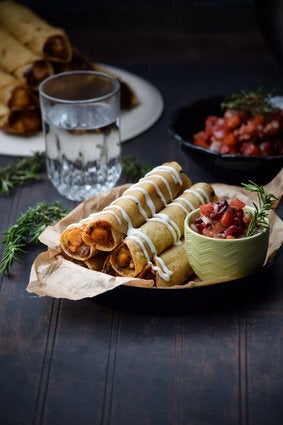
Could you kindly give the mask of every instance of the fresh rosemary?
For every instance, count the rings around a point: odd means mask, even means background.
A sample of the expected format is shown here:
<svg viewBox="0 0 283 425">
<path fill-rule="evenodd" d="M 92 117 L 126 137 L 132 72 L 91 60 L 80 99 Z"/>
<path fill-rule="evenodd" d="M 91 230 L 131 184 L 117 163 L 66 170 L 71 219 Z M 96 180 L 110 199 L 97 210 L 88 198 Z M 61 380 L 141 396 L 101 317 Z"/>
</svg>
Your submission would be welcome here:
<svg viewBox="0 0 283 425">
<path fill-rule="evenodd" d="M 48 225 L 63 218 L 69 211 L 61 206 L 63 205 L 58 201 L 49 204 L 46 200 L 38 203 L 35 207 L 31 207 L 19 217 L 15 224 L 8 228 L 4 233 L 2 244 L 5 245 L 0 264 L 0 273 L 9 275 L 9 271 L 14 261 L 19 262 L 19 258 L 20 254 L 25 254 L 29 245 L 37 243 L 39 236 L 46 227 Z"/>
<path fill-rule="evenodd" d="M 239 93 L 233 94 L 228 98 L 224 99 L 221 105 L 221 109 L 227 109 L 235 111 L 241 111 L 250 115 L 254 116 L 258 115 L 262 115 L 267 117 L 273 112 L 274 108 L 270 101 L 271 98 L 274 94 L 266 91 L 262 88 L 256 89 L 258 90 L 248 92 L 244 90 L 240 91 Z"/>
<path fill-rule="evenodd" d="M 45 169 L 45 153 L 36 152 L 33 156 L 22 158 L 4 167 L 0 167 L 0 195 L 11 195 L 12 191 L 18 186 L 29 182 L 42 180 Z M 139 180 L 145 173 L 151 169 L 151 166 L 140 163 L 136 158 L 128 156 L 122 159 L 122 167 L 123 175 L 127 181 L 135 182 Z"/>
<path fill-rule="evenodd" d="M 253 204 L 255 211 L 251 215 L 251 220 L 249 224 L 246 236 L 252 236 L 260 231 L 269 227 L 269 222 L 268 224 L 267 217 L 268 217 L 267 212 L 274 209 L 277 203 L 278 199 L 273 194 L 267 193 L 263 186 L 256 184 L 250 180 L 247 184 L 242 183 L 242 186 L 247 190 L 256 193 L 258 198 L 258 205 L 254 201 Z"/>
<path fill-rule="evenodd" d="M 129 181 L 133 183 L 137 182 L 140 178 L 144 176 L 147 172 L 151 170 L 153 168 L 149 165 L 140 163 L 136 158 L 130 156 L 128 157 L 122 158 L 122 164 L 123 176 Z"/>
<path fill-rule="evenodd" d="M 0 195 L 10 195 L 13 189 L 17 186 L 25 184 L 27 182 L 38 181 L 42 179 L 42 173 L 45 169 L 45 154 L 43 153 L 36 152 L 33 156 L 29 157 L 24 157 L 6 166 L 0 168 Z"/>
</svg>

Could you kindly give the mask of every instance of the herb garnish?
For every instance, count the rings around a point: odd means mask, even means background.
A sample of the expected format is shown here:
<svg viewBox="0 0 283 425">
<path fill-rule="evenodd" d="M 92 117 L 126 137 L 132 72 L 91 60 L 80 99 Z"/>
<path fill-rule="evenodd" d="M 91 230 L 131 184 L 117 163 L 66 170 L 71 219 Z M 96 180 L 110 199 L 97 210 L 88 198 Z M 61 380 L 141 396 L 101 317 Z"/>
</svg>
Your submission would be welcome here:
<svg viewBox="0 0 283 425">
<path fill-rule="evenodd" d="M 235 111 L 241 111 L 249 114 L 253 116 L 259 115 L 268 116 L 273 112 L 274 108 L 271 103 L 270 100 L 273 95 L 273 93 L 268 92 L 262 88 L 256 89 L 258 90 L 248 92 L 243 90 L 236 94 L 232 94 L 229 98 L 224 99 L 221 105 L 221 109 L 229 109 Z"/>
<path fill-rule="evenodd" d="M 258 206 L 254 201 L 253 204 L 255 210 L 251 215 L 251 220 L 248 227 L 246 236 L 251 236 L 269 227 L 267 219 L 267 211 L 273 210 L 276 206 L 276 202 L 279 199 L 272 194 L 267 193 L 263 186 L 257 184 L 250 180 L 248 184 L 241 183 L 246 190 L 257 193 L 258 199 Z"/>
<path fill-rule="evenodd" d="M 0 273 L 9 275 L 9 269 L 14 261 L 19 262 L 18 255 L 27 253 L 26 249 L 28 245 L 37 243 L 39 236 L 46 227 L 48 225 L 55 221 L 57 221 L 65 216 L 68 212 L 68 210 L 63 208 L 61 202 L 57 201 L 53 203 L 49 203 L 46 201 L 38 202 L 35 207 L 31 207 L 19 217 L 15 224 L 8 228 L 4 233 L 4 237 L 2 241 L 5 246 L 2 256 L 0 266 Z"/>
<path fill-rule="evenodd" d="M 0 167 L 0 195 L 10 195 L 12 191 L 16 186 L 25 184 L 26 182 L 37 181 L 42 180 L 42 173 L 45 169 L 45 153 L 36 152 L 33 156 L 29 157 L 25 157 L 18 160 L 4 167 Z"/>
<path fill-rule="evenodd" d="M 13 189 L 28 182 L 39 181 L 43 179 L 43 174 L 46 170 L 45 159 L 46 158 L 45 153 L 37 152 L 33 156 L 22 158 L 4 167 L 0 167 L 0 195 L 11 195 Z M 134 182 L 138 181 L 143 176 L 152 168 L 150 165 L 142 164 L 135 159 L 137 158 L 129 157 L 122 158 L 122 169 L 124 177 L 129 181 Z"/>
<path fill-rule="evenodd" d="M 134 183 L 136 182 L 148 172 L 153 168 L 151 166 L 146 164 L 142 164 L 133 157 L 129 156 L 129 157 L 122 158 L 122 168 L 124 177 L 130 181 Z"/>
</svg>

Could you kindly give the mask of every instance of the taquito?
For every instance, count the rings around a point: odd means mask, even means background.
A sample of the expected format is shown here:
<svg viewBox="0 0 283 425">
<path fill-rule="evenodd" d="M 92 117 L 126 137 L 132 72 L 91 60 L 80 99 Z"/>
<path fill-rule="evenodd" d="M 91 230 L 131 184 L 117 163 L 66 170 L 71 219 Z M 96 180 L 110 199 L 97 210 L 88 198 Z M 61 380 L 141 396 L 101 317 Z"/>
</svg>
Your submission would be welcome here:
<svg viewBox="0 0 283 425">
<path fill-rule="evenodd" d="M 93 69 L 98 71 L 101 72 L 111 75 L 119 81 L 120 85 L 120 93 L 121 109 L 125 110 L 129 110 L 133 108 L 139 104 L 138 98 L 136 94 L 133 90 L 128 83 L 121 79 L 117 74 L 110 72 L 110 71 L 99 64 L 95 63 L 93 63 Z"/>
<path fill-rule="evenodd" d="M 194 273 L 190 265 L 186 252 L 184 239 L 183 238 L 180 245 L 173 245 L 158 256 L 153 259 L 152 263 L 147 265 L 138 276 L 140 278 L 153 280 L 156 287 L 170 287 L 176 285 L 180 285 L 186 282 L 189 277 Z"/>
<path fill-rule="evenodd" d="M 115 74 L 109 72 L 109 70 L 99 65 L 94 62 L 88 57 L 77 49 L 72 46 L 72 58 L 69 62 L 65 63 L 53 63 L 53 66 L 55 73 L 70 71 L 75 70 L 93 70 L 105 73 L 113 76 L 119 81 L 120 85 L 120 102 L 122 110 L 129 110 L 133 108 L 138 105 L 138 99 L 134 91 L 129 84 L 124 81 L 119 77 Z"/>
<path fill-rule="evenodd" d="M 25 82 L 30 88 L 36 89 L 41 81 L 53 73 L 52 67 L 49 62 L 45 61 L 40 57 L 24 46 L 15 38 L 6 31 L 0 23 L 0 67 L 7 72 L 12 74 L 19 79 Z"/>
<path fill-rule="evenodd" d="M 5 105 L 11 110 L 28 110 L 32 109 L 39 108 L 38 98 L 32 90 L 13 76 L 10 74 L 0 69 L 0 102 Z"/>
<path fill-rule="evenodd" d="M 125 191 L 122 196 L 114 201 L 108 206 L 94 216 L 93 220 L 87 220 L 89 221 L 83 232 L 82 237 L 85 243 L 95 247 L 100 250 L 111 251 L 117 246 L 132 228 L 138 227 L 163 208 L 187 188 L 191 186 L 191 181 L 182 171 L 182 167 L 176 162 L 170 162 L 154 168 L 135 184 Z"/>
<path fill-rule="evenodd" d="M 39 110 L 10 110 L 5 104 L 0 104 L 0 129 L 7 133 L 19 135 L 30 135 L 40 130 L 41 128 L 41 119 Z"/>
<path fill-rule="evenodd" d="M 121 243 L 113 252 L 110 257 L 111 264 L 118 274 L 125 276 L 136 277 L 148 264 L 152 264 L 153 260 L 170 246 L 179 244 L 184 232 L 184 219 L 189 212 L 199 207 L 201 204 L 210 202 L 214 197 L 214 192 L 212 186 L 206 183 L 201 182 L 194 185 L 189 189 L 187 189 L 169 205 L 151 218 L 138 229 L 133 228 L 126 238 Z"/>
<path fill-rule="evenodd" d="M 72 51 L 69 40 L 63 29 L 55 27 L 51 25 L 36 14 L 26 7 L 18 3 L 11 0 L 5 0 L 0 2 L 0 21 L 7 31 L 8 31 L 24 45 L 41 57 L 54 61 L 67 62 L 71 59 Z"/>
<path fill-rule="evenodd" d="M 69 257 L 76 260 L 85 261 L 89 259 L 95 255 L 99 251 L 96 249 L 86 244 L 85 243 L 82 238 L 82 232 L 88 223 L 84 220 L 82 220 L 78 223 L 70 224 L 61 234 L 60 239 L 60 245 L 63 252 Z"/>
</svg>

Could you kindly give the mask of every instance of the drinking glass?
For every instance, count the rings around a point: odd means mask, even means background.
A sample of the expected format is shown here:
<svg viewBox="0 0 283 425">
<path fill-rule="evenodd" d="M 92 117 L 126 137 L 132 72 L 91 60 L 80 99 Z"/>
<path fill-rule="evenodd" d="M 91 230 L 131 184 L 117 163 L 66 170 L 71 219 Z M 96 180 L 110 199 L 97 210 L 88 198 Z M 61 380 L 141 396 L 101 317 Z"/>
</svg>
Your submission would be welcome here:
<svg viewBox="0 0 283 425">
<path fill-rule="evenodd" d="M 82 201 L 100 192 L 111 188 L 115 185 L 121 174 L 120 108 L 120 83 L 111 76 L 96 71 L 72 71 L 53 75 L 42 82 L 39 88 L 42 118 L 45 140 L 46 157 L 48 177 L 59 192 L 61 194 L 71 200 Z"/>
</svg>

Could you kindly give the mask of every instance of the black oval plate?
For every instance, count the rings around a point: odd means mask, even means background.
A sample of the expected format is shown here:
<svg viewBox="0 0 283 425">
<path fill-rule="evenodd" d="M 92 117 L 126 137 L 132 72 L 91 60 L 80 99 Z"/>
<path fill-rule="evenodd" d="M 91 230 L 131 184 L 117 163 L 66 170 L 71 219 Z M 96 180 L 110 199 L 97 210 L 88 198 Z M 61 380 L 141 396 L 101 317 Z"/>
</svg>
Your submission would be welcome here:
<svg viewBox="0 0 283 425">
<path fill-rule="evenodd" d="M 223 96 L 216 96 L 196 101 L 187 106 L 181 107 L 172 114 L 169 121 L 169 131 L 174 138 L 181 143 L 182 150 L 203 167 L 211 171 L 218 177 L 224 178 L 227 183 L 240 183 L 244 179 L 251 179 L 255 181 L 259 184 L 266 184 L 276 176 L 283 166 L 283 155 L 271 156 L 266 157 L 225 154 L 221 154 L 215 151 L 196 146 L 192 142 L 192 136 L 203 129 L 205 120 L 210 115 L 222 115 L 220 104 L 223 100 Z"/>
<path fill-rule="evenodd" d="M 268 291 L 272 291 L 272 282 L 276 281 L 275 275 L 273 278 L 274 269 L 273 266 L 283 250 L 283 245 L 272 259 L 256 272 L 243 278 L 231 281 L 227 281 L 207 286 L 197 286 L 186 288 L 181 287 L 177 289 L 163 288 L 145 288 L 122 285 L 112 290 L 93 298 L 94 301 L 110 307 L 130 312 L 155 315 L 183 315 L 198 312 L 210 312 L 216 310 L 238 308 L 239 306 L 248 305 L 258 302 L 268 294 Z"/>
</svg>

